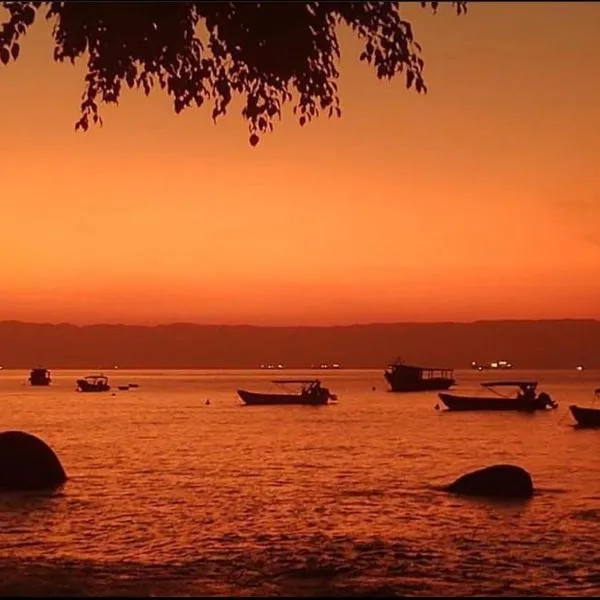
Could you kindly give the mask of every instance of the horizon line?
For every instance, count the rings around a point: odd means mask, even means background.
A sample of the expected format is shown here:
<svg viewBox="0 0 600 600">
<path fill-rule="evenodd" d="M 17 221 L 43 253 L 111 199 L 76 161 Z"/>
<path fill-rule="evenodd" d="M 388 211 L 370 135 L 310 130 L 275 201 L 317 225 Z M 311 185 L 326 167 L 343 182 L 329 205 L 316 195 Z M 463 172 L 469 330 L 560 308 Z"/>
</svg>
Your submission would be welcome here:
<svg viewBox="0 0 600 600">
<path fill-rule="evenodd" d="M 279 324 L 275 325 L 244 323 L 223 323 L 217 324 L 186 321 L 176 321 L 160 323 L 145 323 L 103 322 L 79 324 L 66 321 L 55 322 L 45 321 L 27 321 L 15 319 L 0 320 L 0 326 L 8 324 L 43 326 L 51 326 L 55 327 L 66 326 L 77 328 L 96 327 L 120 327 L 143 328 L 155 328 L 180 326 L 212 328 L 244 328 L 267 329 L 326 329 L 404 325 L 466 325 L 496 323 L 527 323 L 588 322 L 599 323 L 600 319 L 591 317 L 587 318 L 581 317 L 557 317 L 553 318 L 509 318 L 462 320 L 418 321 L 385 321 L 357 322 L 342 324 L 321 325 L 317 324 Z"/>
</svg>

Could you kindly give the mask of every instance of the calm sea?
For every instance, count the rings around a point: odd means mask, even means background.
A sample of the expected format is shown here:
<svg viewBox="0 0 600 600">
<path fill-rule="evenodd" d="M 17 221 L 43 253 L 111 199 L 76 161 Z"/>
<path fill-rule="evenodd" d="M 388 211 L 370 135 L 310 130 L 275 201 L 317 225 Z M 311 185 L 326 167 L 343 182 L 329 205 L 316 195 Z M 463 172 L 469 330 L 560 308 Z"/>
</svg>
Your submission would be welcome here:
<svg viewBox="0 0 600 600">
<path fill-rule="evenodd" d="M 510 378 L 536 378 L 561 406 L 555 411 L 534 414 L 452 413 L 435 411 L 436 393 L 394 394 L 387 392 L 381 371 L 319 371 L 318 376 L 339 396 L 338 404 L 321 407 L 244 407 L 236 396 L 236 388 L 271 389 L 271 377 L 313 375 L 307 372 L 223 371 L 111 371 L 111 384 L 138 383 L 140 388 L 97 394 L 75 393 L 75 379 L 88 372 L 56 371 L 50 389 L 26 386 L 26 371 L 0 371 L 0 430 L 20 429 L 40 436 L 57 452 L 70 478 L 61 491 L 50 495 L 0 495 L 0 594 L 5 595 L 299 595 L 533 595 L 592 596 L 600 594 L 600 431 L 573 429 L 569 403 L 591 404 L 593 388 L 600 386 L 600 372 L 511 371 Z M 539 493 L 529 502 L 502 503 L 453 497 L 437 489 L 465 471 L 498 462 L 519 464 L 530 470 Z M 490 373 L 458 372 L 459 389 L 474 390 Z"/>
</svg>

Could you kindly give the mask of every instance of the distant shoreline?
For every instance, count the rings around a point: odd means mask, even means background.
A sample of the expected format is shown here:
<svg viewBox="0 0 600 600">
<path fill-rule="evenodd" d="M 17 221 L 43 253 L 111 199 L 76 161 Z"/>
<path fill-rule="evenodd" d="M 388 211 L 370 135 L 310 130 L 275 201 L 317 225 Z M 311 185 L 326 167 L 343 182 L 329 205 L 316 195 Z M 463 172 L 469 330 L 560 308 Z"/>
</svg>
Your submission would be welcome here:
<svg viewBox="0 0 600 600">
<path fill-rule="evenodd" d="M 468 325 L 499 323 L 507 324 L 546 323 L 600 323 L 600 318 L 580 318 L 559 317 L 539 319 L 526 318 L 518 319 L 505 318 L 489 319 L 461 320 L 419 321 L 371 321 L 324 325 L 312 324 L 284 324 L 272 325 L 245 323 L 234 324 L 222 323 L 209 323 L 178 321 L 150 324 L 100 322 L 83 324 L 77 324 L 61 321 L 57 322 L 43 321 L 26 321 L 15 319 L 0 320 L 0 326 L 8 324 L 54 327 L 92 328 L 100 327 L 131 328 L 144 328 L 149 329 L 171 327 L 224 328 L 275 329 L 336 329 L 370 327 L 405 326 Z"/>
<path fill-rule="evenodd" d="M 347 369 L 383 369 L 399 357 L 410 364 L 436 368 L 469 369 L 472 362 L 483 364 L 506 360 L 517 369 L 575 369 L 577 365 L 584 365 L 586 369 L 600 368 L 600 320 L 563 319 L 559 320 L 502 320 L 465 323 L 403 323 L 332 326 L 264 327 L 260 326 L 175 324 L 158 326 L 40 324 L 11 321 L 0 322 L 0 365 L 6 369 L 32 368 L 38 366 L 53 369 L 90 369 L 89 365 L 100 365 L 107 372 L 116 364 L 121 368 L 167 370 L 180 369 L 253 369 L 263 365 L 282 365 L 297 369 L 311 369 L 310 365 L 330 365 L 338 364 Z"/>
<path fill-rule="evenodd" d="M 108 376 L 118 376 L 119 372 L 146 371 L 154 371 L 158 372 L 173 371 L 195 372 L 200 371 L 232 371 L 271 374 L 277 379 L 277 373 L 301 372 L 320 373 L 324 376 L 336 374 L 361 371 L 376 372 L 383 372 L 386 367 L 357 367 L 334 369 L 322 369 L 306 367 L 287 367 L 283 369 L 271 370 L 249 367 L 154 367 L 122 367 L 118 369 L 108 368 L 101 368 L 86 366 L 66 367 L 60 366 L 56 367 L 45 365 L 54 375 L 63 371 L 86 371 L 92 373 L 102 373 Z M 497 378 L 502 372 L 502 379 L 509 379 L 511 373 L 546 371 L 560 371 L 583 375 L 587 372 L 600 372 L 600 367 L 588 368 L 581 372 L 570 366 L 562 367 L 530 367 L 514 368 L 510 370 L 491 370 L 477 371 L 467 367 L 450 367 L 456 372 L 463 373 L 468 372 L 479 375 L 483 379 Z M 2 373 L 21 372 L 29 372 L 32 367 L 28 366 L 9 367 L 0 368 L 0 378 Z"/>
</svg>

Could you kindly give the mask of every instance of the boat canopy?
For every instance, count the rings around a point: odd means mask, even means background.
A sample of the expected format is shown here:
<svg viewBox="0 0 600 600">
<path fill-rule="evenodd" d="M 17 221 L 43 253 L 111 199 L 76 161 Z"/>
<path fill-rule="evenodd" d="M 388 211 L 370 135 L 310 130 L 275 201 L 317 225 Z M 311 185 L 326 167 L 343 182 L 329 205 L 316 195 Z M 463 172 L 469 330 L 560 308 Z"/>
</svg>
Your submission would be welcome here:
<svg viewBox="0 0 600 600">
<path fill-rule="evenodd" d="M 522 388 L 533 388 L 537 387 L 537 381 L 521 381 L 507 380 L 505 381 L 482 382 L 480 385 L 484 387 L 514 386 Z"/>
<path fill-rule="evenodd" d="M 454 369 L 447 367 L 439 367 L 421 366 L 409 364 L 404 363 L 401 359 L 397 359 L 396 361 L 388 365 L 388 369 L 395 370 L 402 370 L 420 372 L 434 373 L 438 372 L 447 373 L 452 373 Z"/>
<path fill-rule="evenodd" d="M 107 376 L 101 375 L 89 375 L 83 378 L 87 381 L 94 382 L 102 381 L 107 382 L 108 380 Z"/>
</svg>

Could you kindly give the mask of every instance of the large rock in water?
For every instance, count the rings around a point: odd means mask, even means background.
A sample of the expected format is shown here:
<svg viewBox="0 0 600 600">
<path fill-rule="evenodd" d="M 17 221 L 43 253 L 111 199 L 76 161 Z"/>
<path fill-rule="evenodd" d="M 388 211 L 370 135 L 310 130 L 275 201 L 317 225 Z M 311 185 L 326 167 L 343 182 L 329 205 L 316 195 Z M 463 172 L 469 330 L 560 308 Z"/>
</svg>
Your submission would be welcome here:
<svg viewBox="0 0 600 600">
<path fill-rule="evenodd" d="M 515 465 L 501 464 L 480 469 L 462 476 L 446 488 L 449 492 L 466 495 L 501 498 L 529 498 L 533 496 L 534 490 L 531 475 L 523 468 Z"/>
<path fill-rule="evenodd" d="M 9 491 L 34 490 L 48 490 L 58 487 L 66 481 L 67 477 L 62 465 L 54 452 L 45 442 L 33 435 L 19 431 L 7 431 L 0 433 L 0 490 Z"/>
</svg>

